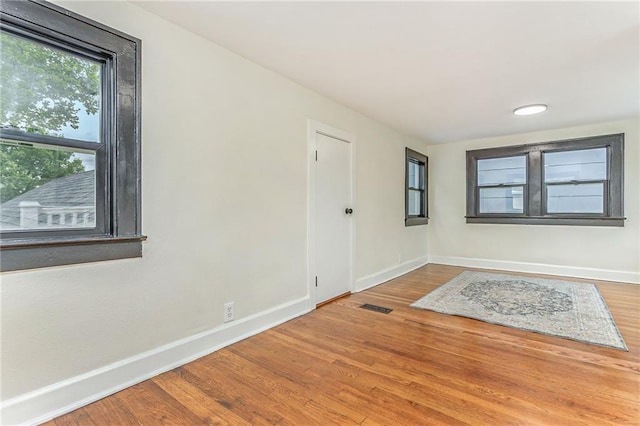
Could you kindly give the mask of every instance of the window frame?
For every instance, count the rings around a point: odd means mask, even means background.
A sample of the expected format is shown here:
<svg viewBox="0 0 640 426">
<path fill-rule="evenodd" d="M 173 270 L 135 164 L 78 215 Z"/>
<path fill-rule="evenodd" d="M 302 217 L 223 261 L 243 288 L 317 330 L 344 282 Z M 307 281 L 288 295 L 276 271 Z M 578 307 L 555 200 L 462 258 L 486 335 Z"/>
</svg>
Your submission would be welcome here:
<svg viewBox="0 0 640 426">
<path fill-rule="evenodd" d="M 136 257 L 142 257 L 142 242 L 146 239 L 141 230 L 141 40 L 44 1 L 0 1 L 0 12 L 2 31 L 94 60 L 102 62 L 101 115 L 100 143 L 33 134 L 11 129 L 0 129 L 0 138 L 42 145 L 92 150 L 95 154 L 96 168 L 96 227 L 42 230 L 7 231 L 0 233 L 0 270 L 7 271 Z"/>
<path fill-rule="evenodd" d="M 406 147 L 405 150 L 405 226 L 412 226 L 428 224 L 428 157 L 425 155 Z M 421 210 L 421 215 L 409 215 L 409 197 L 410 191 L 414 191 L 416 190 L 421 191 L 421 200 L 420 204 Z M 416 188 L 410 187 L 409 170 L 410 163 L 418 163 L 423 172 L 420 178 L 421 188 Z"/>
<path fill-rule="evenodd" d="M 101 63 L 101 73 L 108 78 L 103 78 L 101 82 L 100 128 L 98 141 L 88 141 L 70 138 L 31 133 L 13 129 L 0 128 L 0 135 L 3 139 L 15 142 L 18 145 L 40 149 L 37 145 L 54 148 L 58 147 L 79 150 L 92 151 L 95 156 L 95 179 L 96 199 L 95 214 L 96 226 L 91 228 L 31 229 L 22 230 L 0 231 L 2 240 L 23 240 L 33 238 L 48 238 L 84 235 L 88 236 L 103 235 L 108 232 L 107 221 L 111 207 L 111 198 L 107 196 L 107 183 L 110 177 L 108 161 L 111 149 L 111 144 L 104 142 L 112 140 L 110 124 L 111 119 L 115 114 L 114 103 L 112 99 L 112 89 L 109 76 L 114 75 L 115 71 L 112 57 L 99 55 L 94 51 L 89 51 L 80 46 L 71 47 L 60 42 L 28 31 L 23 28 L 15 26 L 9 21 L 2 20 L 2 31 L 25 40 L 63 51 L 69 54 Z"/>
<path fill-rule="evenodd" d="M 476 184 L 475 195 L 475 208 L 478 213 L 480 209 L 480 188 L 496 188 L 519 187 L 523 188 L 523 213 L 481 213 L 482 216 L 493 217 L 498 217 L 502 216 L 507 217 L 526 217 L 528 209 L 528 200 L 529 196 L 528 191 L 528 184 L 529 180 L 528 177 L 529 167 L 527 154 L 516 154 L 514 155 L 509 155 L 489 156 L 481 158 L 476 158 L 475 165 L 476 170 L 475 175 L 477 179 L 477 164 L 478 160 L 505 158 L 516 157 L 525 157 L 525 173 L 526 179 L 524 183 L 520 184 L 510 184 L 490 185 L 480 186 Z"/>
<path fill-rule="evenodd" d="M 472 150 L 466 152 L 466 168 L 467 200 L 466 223 L 476 223 L 555 225 L 604 226 L 623 227 L 625 219 L 623 186 L 624 174 L 624 134 L 606 135 L 522 145 Z M 607 148 L 607 178 L 604 185 L 604 213 L 547 213 L 547 184 L 544 180 L 544 153 L 584 150 L 597 148 Z M 477 161 L 483 159 L 517 156 L 527 155 L 527 180 L 525 184 L 523 214 L 480 214 L 478 204 Z"/>
</svg>

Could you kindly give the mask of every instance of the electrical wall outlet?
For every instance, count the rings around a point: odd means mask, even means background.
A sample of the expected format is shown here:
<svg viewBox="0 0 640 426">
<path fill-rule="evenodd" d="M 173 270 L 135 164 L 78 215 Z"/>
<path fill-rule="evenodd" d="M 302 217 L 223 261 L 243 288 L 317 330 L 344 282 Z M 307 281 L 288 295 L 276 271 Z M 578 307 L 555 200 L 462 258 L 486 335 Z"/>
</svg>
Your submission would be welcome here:
<svg viewBox="0 0 640 426">
<path fill-rule="evenodd" d="M 228 322 L 234 320 L 234 302 L 229 302 L 224 304 L 224 322 Z"/>
</svg>

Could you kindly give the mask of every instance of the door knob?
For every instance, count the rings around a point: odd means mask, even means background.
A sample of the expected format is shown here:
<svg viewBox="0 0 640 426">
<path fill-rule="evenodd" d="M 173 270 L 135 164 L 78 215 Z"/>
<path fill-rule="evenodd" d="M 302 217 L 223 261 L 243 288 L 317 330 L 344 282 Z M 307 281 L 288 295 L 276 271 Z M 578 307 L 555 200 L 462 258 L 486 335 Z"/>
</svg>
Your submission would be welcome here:
<svg viewBox="0 0 640 426">
<path fill-rule="evenodd" d="M 351 215 L 353 213 L 353 209 L 351 208 L 347 208 L 346 207 L 345 212 L 347 215 Z"/>
</svg>

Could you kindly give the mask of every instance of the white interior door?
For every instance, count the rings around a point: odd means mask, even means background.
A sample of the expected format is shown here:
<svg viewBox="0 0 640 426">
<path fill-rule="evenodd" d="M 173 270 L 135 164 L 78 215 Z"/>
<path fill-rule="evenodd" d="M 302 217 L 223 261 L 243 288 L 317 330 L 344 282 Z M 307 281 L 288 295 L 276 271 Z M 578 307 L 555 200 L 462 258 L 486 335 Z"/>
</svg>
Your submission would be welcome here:
<svg viewBox="0 0 640 426">
<path fill-rule="evenodd" d="M 317 159 L 315 163 L 316 171 L 316 228 L 316 274 L 317 278 L 316 297 L 316 304 L 332 299 L 351 290 L 351 230 L 352 223 L 351 186 L 351 146 L 349 142 L 316 132 L 316 143 Z"/>
</svg>

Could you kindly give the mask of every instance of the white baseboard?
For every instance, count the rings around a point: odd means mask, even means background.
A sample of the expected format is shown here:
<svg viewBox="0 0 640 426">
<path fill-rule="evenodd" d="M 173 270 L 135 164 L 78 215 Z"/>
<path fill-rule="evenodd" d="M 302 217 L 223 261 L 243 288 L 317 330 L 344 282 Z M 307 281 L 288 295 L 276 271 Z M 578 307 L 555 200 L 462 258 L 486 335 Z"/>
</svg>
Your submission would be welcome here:
<svg viewBox="0 0 640 426">
<path fill-rule="evenodd" d="M 308 312 L 308 296 L 275 307 L 242 319 L 234 321 L 123 360 L 19 396 L 3 402 L 0 406 L 0 425 L 38 424 L 59 416 L 162 373 L 182 365 Z"/>
<path fill-rule="evenodd" d="M 359 292 L 375 286 L 405 274 L 426 264 L 428 260 L 426 256 L 409 261 L 403 263 L 356 280 L 355 287 L 355 292 Z"/>
<path fill-rule="evenodd" d="M 579 278 L 640 284 L 640 272 L 590 268 L 559 265 L 506 261 L 460 257 L 440 256 L 429 256 L 429 263 L 485 269 L 494 269 L 499 270 L 567 276 Z"/>
</svg>

